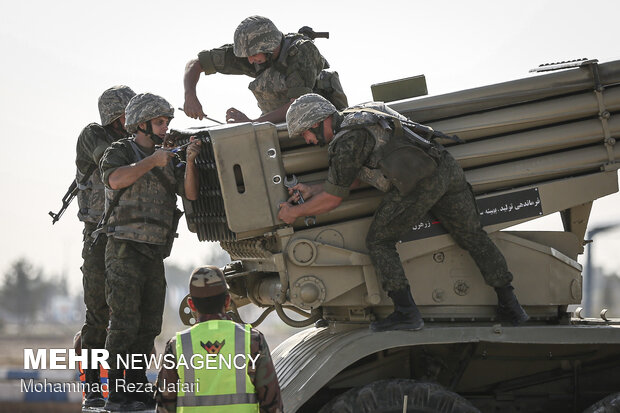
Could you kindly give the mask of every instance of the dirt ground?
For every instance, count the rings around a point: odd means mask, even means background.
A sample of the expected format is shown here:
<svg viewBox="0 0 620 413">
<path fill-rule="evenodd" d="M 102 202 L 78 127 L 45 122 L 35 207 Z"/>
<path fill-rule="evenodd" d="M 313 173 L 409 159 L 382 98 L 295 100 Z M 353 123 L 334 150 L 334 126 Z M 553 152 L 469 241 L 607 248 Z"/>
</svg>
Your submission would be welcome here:
<svg viewBox="0 0 620 413">
<path fill-rule="evenodd" d="M 0 413 L 81 413 L 81 407 L 79 403 L 27 403 L 5 402 L 0 402 Z"/>
</svg>

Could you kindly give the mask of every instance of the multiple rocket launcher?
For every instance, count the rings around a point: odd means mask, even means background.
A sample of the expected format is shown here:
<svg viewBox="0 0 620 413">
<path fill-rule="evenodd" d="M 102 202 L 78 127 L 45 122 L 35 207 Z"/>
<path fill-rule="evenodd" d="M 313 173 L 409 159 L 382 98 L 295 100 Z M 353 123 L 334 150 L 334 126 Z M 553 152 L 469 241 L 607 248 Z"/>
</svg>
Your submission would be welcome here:
<svg viewBox="0 0 620 413">
<path fill-rule="evenodd" d="M 575 262 L 582 246 L 592 200 L 616 192 L 620 152 L 615 142 L 620 132 L 620 60 L 603 64 L 589 63 L 581 67 L 448 94 L 398 101 L 389 106 L 415 121 L 426 124 L 445 133 L 458 135 L 465 143 L 441 142 L 463 167 L 478 199 L 483 224 L 507 257 L 519 290 L 518 274 L 532 270 L 519 265 L 528 254 L 521 249 L 536 250 L 568 266 L 571 274 L 563 285 L 550 287 L 547 294 L 519 295 L 524 304 L 543 306 L 579 303 L 581 296 L 581 267 Z M 237 281 L 238 293 L 259 305 L 289 304 L 306 309 L 337 307 L 364 307 L 388 304 L 372 277 L 363 240 L 372 214 L 381 200 L 382 193 L 368 186 L 355 191 L 335 210 L 317 217 L 316 225 L 307 228 L 302 218 L 295 223 L 292 230 L 277 220 L 277 204 L 288 197 L 283 181 L 287 175 L 296 174 L 301 182 L 314 182 L 326 179 L 327 157 L 325 148 L 307 146 L 301 138 L 289 139 L 284 125 L 267 124 L 220 126 L 197 131 L 208 138 L 197 162 L 201 172 L 201 193 L 199 201 L 186 205 L 188 225 L 203 240 L 218 241 L 241 266 L 235 273 L 247 275 L 248 281 Z M 419 305 L 453 304 L 491 304 L 490 293 L 458 295 L 464 290 L 475 291 L 479 281 L 458 280 L 452 287 L 455 273 L 477 272 L 472 265 L 441 231 L 419 232 L 425 226 L 423 221 L 398 248 Z M 501 228 L 560 211 L 565 233 L 521 233 L 498 233 Z M 437 257 L 438 252 L 460 258 L 442 260 L 444 270 L 423 264 L 425 257 Z M 447 278 L 417 289 L 422 279 L 421 268 Z M 352 273 L 348 289 L 332 285 L 336 267 L 339 274 Z M 172 132 L 180 142 L 196 131 Z M 333 311 L 334 319 L 351 319 L 351 313 Z M 548 261 L 546 257 L 537 264 L 549 267 Z M 272 280 L 260 288 L 258 280 Z M 360 318 L 367 319 L 369 315 L 362 310 Z M 561 273 L 566 271 L 559 266 L 554 272 Z M 476 301 L 468 303 L 463 297 Z"/>
</svg>

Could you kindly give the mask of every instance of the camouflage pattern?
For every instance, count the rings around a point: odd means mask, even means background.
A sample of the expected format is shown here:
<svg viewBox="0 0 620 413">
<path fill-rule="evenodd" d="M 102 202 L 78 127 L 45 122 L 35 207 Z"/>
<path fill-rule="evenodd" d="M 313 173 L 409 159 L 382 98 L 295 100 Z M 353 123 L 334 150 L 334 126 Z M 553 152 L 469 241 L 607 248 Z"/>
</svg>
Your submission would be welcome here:
<svg viewBox="0 0 620 413">
<path fill-rule="evenodd" d="M 271 53 L 280 46 L 283 36 L 271 20 L 265 17 L 259 16 L 252 16 L 243 20 L 236 29 L 234 35 L 234 54 L 238 57 L 246 58 L 261 53 Z"/>
<path fill-rule="evenodd" d="M 125 109 L 130 100 L 137 94 L 128 86 L 120 85 L 108 89 L 99 97 L 98 106 L 102 125 L 105 126 L 110 124 L 120 117 L 125 113 Z"/>
<path fill-rule="evenodd" d="M 86 308 L 85 322 L 81 330 L 82 342 L 82 347 L 89 349 L 100 349 L 104 347 L 106 338 L 106 329 L 108 325 L 109 317 L 109 308 L 106 302 L 105 293 L 105 254 L 106 240 L 103 239 L 95 245 L 93 249 L 90 248 L 91 238 L 92 231 L 96 228 L 96 224 L 86 222 L 85 227 L 83 232 L 84 236 L 82 254 L 83 262 L 81 269 L 83 276 L 83 297 Z"/>
<path fill-rule="evenodd" d="M 109 362 L 112 369 L 115 369 L 116 354 L 150 354 L 153 348 L 155 337 L 160 333 L 164 306 L 166 286 L 162 251 L 161 247 L 142 243 L 108 238 L 105 253 L 105 288 L 106 300 L 110 309 L 110 317 L 109 330 L 105 344 L 105 348 L 110 352 Z"/>
<path fill-rule="evenodd" d="M 149 93 L 142 93 L 133 97 L 129 102 L 125 111 L 126 115 L 125 128 L 129 133 L 136 133 L 139 124 L 161 116 L 165 116 L 169 118 L 174 118 L 174 108 L 165 99 L 160 96 Z"/>
<path fill-rule="evenodd" d="M 252 91 L 263 114 L 270 112 L 290 102 L 290 100 L 314 91 L 318 84 L 318 80 L 324 68 L 329 66 L 312 41 L 305 37 L 298 34 L 287 34 L 284 39 L 280 53 L 276 59 L 270 59 L 264 64 L 250 64 L 247 58 L 239 58 L 234 55 L 232 45 L 225 45 L 219 48 L 200 52 L 198 58 L 201 66 L 206 75 L 217 73 L 244 75 L 256 78 L 248 87 Z"/>
<path fill-rule="evenodd" d="M 437 218 L 459 246 L 469 252 L 482 274 L 487 284 L 493 287 L 505 286 L 512 281 L 512 275 L 508 270 L 505 258 L 481 226 L 472 190 L 466 180 L 462 169 L 448 152 L 443 152 L 438 168 L 432 175 L 419 181 L 413 191 L 404 196 L 395 189 L 386 194 L 375 214 L 367 235 L 366 242 L 371 258 L 380 278 L 384 291 L 396 291 L 409 286 L 395 244 L 429 211 Z"/>
<path fill-rule="evenodd" d="M 385 196 L 376 212 L 367 235 L 366 245 L 385 291 L 397 291 L 409 285 L 398 255 L 395 244 L 429 211 L 439 220 L 460 247 L 468 251 L 478 266 L 487 284 L 496 287 L 507 285 L 512 279 L 504 257 L 482 228 L 471 189 L 465 178 L 463 171 L 449 153 L 444 151 L 433 174 L 420 180 L 413 191 L 404 196 L 395 188 L 390 190 Z M 349 130 L 336 140 L 332 140 L 328 148 L 329 165 L 327 181 L 324 185 L 324 190 L 334 196 L 347 197 L 351 185 L 359 175 L 359 172 L 372 154 L 376 140 L 366 128 Z M 339 132 L 341 124 L 335 126 Z"/>
<path fill-rule="evenodd" d="M 248 369 L 248 374 L 252 383 L 254 384 L 256 391 L 261 413 L 280 413 L 284 410 L 278 381 L 268 345 L 262 333 L 255 329 L 251 329 L 251 341 L 250 350 L 252 358 L 259 354 L 255 369 Z M 177 392 L 157 392 L 156 398 L 159 406 L 162 406 L 167 412 L 172 413 L 176 412 L 176 408 Z M 167 369 L 163 366 L 159 373 L 157 380 L 156 385 L 163 383 L 176 383 L 179 379 L 176 368 Z M 176 361 L 176 334 L 167 342 L 164 352 L 164 356 L 171 353 Z M 226 314 L 213 314 L 203 315 L 201 314 L 198 320 L 200 322 L 217 319 L 230 319 Z"/>
<path fill-rule="evenodd" d="M 151 244 L 166 245 L 174 235 L 176 228 L 175 221 L 176 199 L 176 187 L 175 168 L 171 160 L 166 167 L 152 169 L 127 188 L 123 189 L 117 205 L 107 221 L 106 231 L 109 236 L 119 239 L 129 240 Z M 134 162 L 138 162 L 147 156 L 132 139 L 123 139 L 119 144 L 130 147 L 135 155 Z M 119 190 L 112 190 L 108 186 L 105 190 L 106 202 L 106 209 L 119 194 Z"/>
<path fill-rule="evenodd" d="M 418 180 L 433 173 L 437 165 L 436 160 L 427 154 L 428 151 L 404 136 L 402 132 L 396 133 L 397 125 L 406 118 L 388 107 L 382 102 L 369 102 L 346 109 L 343 113 L 344 117 L 340 124 L 341 131 L 334 136 L 333 141 L 337 140 L 350 129 L 364 128 L 374 137 L 375 143 L 373 150 L 357 175 L 360 180 L 367 183 L 384 192 L 388 191 L 394 186 L 403 194 L 409 193 L 415 186 Z M 436 147 L 438 153 L 441 149 Z"/>
<path fill-rule="evenodd" d="M 333 103 L 338 110 L 342 110 L 348 107 L 348 100 L 341 83 L 338 72 L 334 71 L 324 70 L 320 73 L 315 85 L 314 92 L 317 93 L 326 98 Z"/>
<path fill-rule="evenodd" d="M 166 285 L 164 273 L 163 258 L 169 254 L 169 245 L 159 245 L 120 239 L 113 236 L 107 238 L 105 254 L 106 287 L 105 289 L 107 302 L 110 308 L 110 329 L 106 341 L 106 348 L 110 353 L 114 362 L 117 354 L 138 353 L 149 354 L 153 346 L 153 340 L 160 333 Z M 138 157 L 132 146 L 133 139 L 124 139 L 112 144 L 105 152 L 100 163 L 100 169 L 107 189 L 110 174 L 119 167 L 128 165 L 137 161 Z M 152 189 L 153 193 L 149 195 L 153 201 L 159 196 L 162 203 L 174 197 L 174 203 L 170 202 L 170 209 L 161 212 L 169 215 L 157 219 L 168 218 L 175 208 L 176 199 L 174 186 L 167 187 L 164 194 L 160 194 L 163 186 L 160 181 L 150 177 L 154 173 L 148 173 L 137 181 L 133 186 L 146 186 L 146 191 Z M 168 179 L 174 178 L 177 193 L 183 185 L 183 168 L 170 168 L 172 175 L 167 175 Z M 129 197 L 123 196 L 123 207 L 132 208 L 136 211 L 143 210 L 142 205 Z M 136 144 L 144 156 L 149 155 L 155 150 L 142 147 Z M 135 194 L 131 189 L 127 189 L 126 195 Z M 152 184 L 143 184 L 139 181 L 147 181 Z M 132 215 L 139 219 L 141 214 Z M 162 168 L 155 168 L 163 174 Z M 150 207 L 146 210 L 152 212 Z"/>
<path fill-rule="evenodd" d="M 76 178 L 79 182 L 87 172 L 92 171 L 86 185 L 79 190 L 76 197 L 79 205 L 78 218 L 84 223 L 82 256 L 83 262 L 81 267 L 84 298 L 86 309 L 85 321 L 81 333 L 83 337 L 83 346 L 88 349 L 103 348 L 106 337 L 106 330 L 109 318 L 109 309 L 105 300 L 105 240 L 99 243 L 91 250 L 91 234 L 99 220 L 104 209 L 105 195 L 98 166 L 99 161 L 105 150 L 112 142 L 125 137 L 125 131 L 115 129 L 113 125 L 102 126 L 93 122 L 84 128 L 78 138 L 76 146 Z M 100 99 L 100 109 L 102 100 L 106 99 L 110 102 L 114 96 L 120 97 L 128 90 L 122 89 L 117 91 L 113 88 L 105 92 Z M 106 107 L 112 107 L 111 103 Z"/>
<path fill-rule="evenodd" d="M 286 76 L 272 66 L 265 69 L 259 76 L 247 86 L 252 92 L 256 98 L 258 107 L 261 109 L 261 113 L 265 114 L 275 110 L 289 103 L 291 99 L 287 97 L 288 92 L 288 88 L 286 84 Z"/>
<path fill-rule="evenodd" d="M 360 170 L 357 177 L 362 181 L 367 183 L 384 192 L 389 191 L 392 187 L 392 183 L 386 178 L 384 174 L 379 168 L 379 163 L 381 159 L 382 149 L 390 140 L 393 134 L 391 130 L 385 128 L 378 123 L 380 118 L 378 114 L 364 110 L 371 109 L 384 113 L 386 116 L 401 119 L 405 118 L 402 115 L 386 106 L 383 102 L 369 102 L 362 104 L 356 105 L 348 109 L 343 112 L 344 117 L 339 127 L 343 129 L 334 136 L 333 141 L 338 139 L 346 133 L 348 129 L 364 127 L 374 138 L 375 144 L 372 152 Z"/>
<path fill-rule="evenodd" d="M 198 267 L 191 273 L 189 281 L 189 293 L 192 298 L 203 298 L 216 296 L 228 292 L 228 287 L 223 273 L 218 267 L 210 265 Z"/>
<path fill-rule="evenodd" d="M 104 210 L 105 204 L 105 199 L 104 188 L 98 168 L 98 164 L 105 150 L 113 142 L 126 137 L 126 133 L 115 129 L 110 125 L 103 127 L 95 123 L 91 123 L 85 127 L 79 135 L 76 147 L 76 179 L 79 183 L 87 172 L 92 171 L 89 179 L 85 185 L 79 191 L 76 196 L 79 205 L 78 218 L 83 222 L 98 223 Z"/>
<path fill-rule="evenodd" d="M 297 98 L 291 105 L 287 111 L 286 115 L 286 119 L 289 136 L 291 138 L 299 136 L 305 131 L 313 127 L 313 125 L 324 120 L 337 111 L 334 105 L 325 98 L 317 94 L 311 93 Z"/>
</svg>

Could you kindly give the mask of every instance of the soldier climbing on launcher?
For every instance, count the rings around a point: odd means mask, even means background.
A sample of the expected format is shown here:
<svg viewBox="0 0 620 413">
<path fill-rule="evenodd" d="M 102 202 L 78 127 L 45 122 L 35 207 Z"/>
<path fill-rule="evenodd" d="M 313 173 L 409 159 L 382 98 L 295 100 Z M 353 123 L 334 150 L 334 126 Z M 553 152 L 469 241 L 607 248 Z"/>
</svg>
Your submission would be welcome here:
<svg viewBox="0 0 620 413">
<path fill-rule="evenodd" d="M 260 16 L 251 16 L 241 22 L 234 33 L 234 44 L 228 44 L 216 49 L 201 51 L 197 58 L 187 63 L 184 78 L 185 98 L 184 111 L 189 117 L 202 119 L 206 116 L 196 93 L 196 86 L 202 72 L 207 75 L 216 73 L 246 75 L 256 79 L 249 84 L 262 112 L 259 118 L 252 120 L 235 108 L 227 109 L 226 118 L 228 123 L 255 121 L 259 122 L 268 121 L 274 123 L 283 122 L 288 108 L 294 99 L 306 93 L 315 92 L 327 97 L 337 108 L 342 109 L 347 106 L 347 99 L 342 89 L 337 72 L 326 71 L 329 65 L 310 38 L 298 33 L 284 35 L 268 18 Z"/>
<path fill-rule="evenodd" d="M 379 331 L 399 329 L 418 330 L 424 326 L 424 321 L 415 303 L 395 245 L 427 212 L 431 212 L 442 224 L 460 247 L 468 251 L 483 275 L 486 283 L 496 290 L 499 315 L 516 326 L 530 319 L 517 300 L 511 284 L 513 276 L 508 270 L 505 258 L 483 229 L 477 213 L 474 196 L 461 168 L 450 154 L 427 136 L 422 136 L 407 126 L 408 120 L 382 103 L 374 102 L 355 106 L 340 112 L 327 100 L 316 94 L 307 94 L 294 101 L 288 110 L 286 118 L 290 138 L 302 136 L 308 144 L 328 145 L 329 167 L 326 183 L 314 185 L 299 184 L 288 192 L 298 189 L 307 202 L 292 206 L 295 196 L 281 205 L 278 217 L 290 225 L 299 217 L 323 214 L 337 207 L 362 180 L 386 193 L 376 212 L 366 237 L 366 245 L 383 287 L 394 304 L 394 312 L 384 319 L 371 323 L 370 330 Z M 429 134 L 433 133 L 431 128 L 425 127 Z"/>
</svg>

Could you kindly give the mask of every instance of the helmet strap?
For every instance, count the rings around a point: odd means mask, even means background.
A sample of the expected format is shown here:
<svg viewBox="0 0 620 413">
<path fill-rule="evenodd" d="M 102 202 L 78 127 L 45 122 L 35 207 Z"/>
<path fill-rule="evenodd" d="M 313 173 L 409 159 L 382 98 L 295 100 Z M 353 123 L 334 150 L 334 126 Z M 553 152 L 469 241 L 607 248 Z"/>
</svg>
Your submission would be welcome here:
<svg viewBox="0 0 620 413">
<path fill-rule="evenodd" d="M 151 141 L 156 145 L 161 145 L 163 142 L 162 138 L 157 135 L 153 133 L 152 124 L 151 125 L 152 120 L 150 120 L 146 122 L 146 126 L 147 124 L 146 130 L 139 127 L 139 125 L 137 129 L 146 135 L 150 137 Z"/>
<path fill-rule="evenodd" d="M 324 147 L 326 144 L 326 140 L 324 134 L 324 120 L 319 123 L 318 127 L 314 128 L 310 128 L 310 131 L 314 134 L 318 141 L 320 147 Z"/>
<path fill-rule="evenodd" d="M 115 132 L 125 136 L 129 135 L 124 126 L 120 120 L 120 118 L 118 118 L 113 121 L 111 125 L 110 125 Z"/>
</svg>

